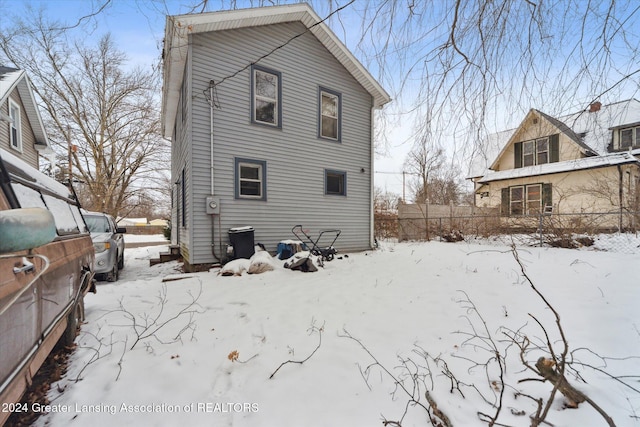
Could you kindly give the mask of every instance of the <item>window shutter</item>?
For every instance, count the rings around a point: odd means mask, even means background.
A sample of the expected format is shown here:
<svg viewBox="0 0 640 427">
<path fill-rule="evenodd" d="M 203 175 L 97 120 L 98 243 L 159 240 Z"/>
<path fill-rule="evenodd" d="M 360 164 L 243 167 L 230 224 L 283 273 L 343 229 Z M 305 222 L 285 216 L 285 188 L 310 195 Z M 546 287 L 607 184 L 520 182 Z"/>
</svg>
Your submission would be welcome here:
<svg viewBox="0 0 640 427">
<path fill-rule="evenodd" d="M 522 166 L 522 142 L 519 142 L 514 144 L 514 162 L 515 168 L 521 168 Z"/>
<path fill-rule="evenodd" d="M 506 188 L 502 188 L 501 191 L 501 215 L 504 216 L 508 216 L 509 214 L 509 189 L 508 187 Z"/>
<path fill-rule="evenodd" d="M 549 137 L 550 143 L 550 148 L 549 146 L 550 154 L 550 163 L 557 162 L 559 162 L 559 134 L 554 134 Z"/>
<path fill-rule="evenodd" d="M 553 206 L 552 195 L 552 184 L 550 183 L 544 183 L 546 184 L 542 184 L 542 194 L 543 212 L 545 208 L 547 206 Z"/>
</svg>

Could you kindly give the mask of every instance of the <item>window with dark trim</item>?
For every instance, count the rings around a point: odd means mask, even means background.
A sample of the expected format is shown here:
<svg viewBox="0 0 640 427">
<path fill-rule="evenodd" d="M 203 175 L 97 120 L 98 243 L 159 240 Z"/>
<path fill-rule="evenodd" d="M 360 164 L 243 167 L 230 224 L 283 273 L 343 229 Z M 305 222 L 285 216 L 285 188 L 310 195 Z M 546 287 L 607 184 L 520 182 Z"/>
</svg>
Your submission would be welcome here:
<svg viewBox="0 0 640 427">
<path fill-rule="evenodd" d="M 319 89 L 319 137 L 340 141 L 341 137 L 341 94 L 337 92 L 321 87 Z"/>
<path fill-rule="evenodd" d="M 502 189 L 502 206 L 501 210 L 503 215 L 515 216 L 522 215 L 538 215 L 541 211 L 548 206 L 552 206 L 552 185 L 548 184 L 536 183 L 538 184 L 521 185 L 513 186 Z"/>
<path fill-rule="evenodd" d="M 266 200 L 266 162 L 258 160 L 235 158 L 235 198 L 240 199 Z"/>
<path fill-rule="evenodd" d="M 9 130 L 10 146 L 18 151 L 22 151 L 21 124 L 21 118 L 20 107 L 14 101 L 10 99 L 9 102 L 9 114 L 11 121 L 9 124 Z"/>
<path fill-rule="evenodd" d="M 281 73 L 254 64 L 251 68 L 251 121 L 255 123 L 267 125 L 280 128 L 282 120 L 282 90 Z"/>
<path fill-rule="evenodd" d="M 539 138 L 532 140 L 514 143 L 514 164 L 516 168 L 545 164 L 559 161 L 559 135 L 556 134 L 546 137 Z"/>
<path fill-rule="evenodd" d="M 346 172 L 341 171 L 329 170 L 325 170 L 325 195 L 335 195 L 346 196 Z"/>
</svg>

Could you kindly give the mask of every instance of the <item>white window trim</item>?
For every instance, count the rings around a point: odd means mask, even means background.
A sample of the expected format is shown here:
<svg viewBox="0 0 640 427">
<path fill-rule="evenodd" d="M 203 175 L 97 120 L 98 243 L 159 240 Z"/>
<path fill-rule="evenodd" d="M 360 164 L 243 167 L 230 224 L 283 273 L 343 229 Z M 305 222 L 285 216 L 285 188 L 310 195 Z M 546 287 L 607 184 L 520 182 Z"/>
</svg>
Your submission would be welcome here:
<svg viewBox="0 0 640 427">
<path fill-rule="evenodd" d="M 9 115 L 12 119 L 9 124 L 9 144 L 12 149 L 22 152 L 23 150 L 22 140 L 21 117 L 21 109 L 19 105 L 13 100 L 9 99 L 8 108 Z M 13 131 L 14 127 L 16 130 L 16 145 L 13 144 Z M 17 110 L 17 115 L 14 117 L 12 114 L 12 110 Z"/>
<path fill-rule="evenodd" d="M 266 201 L 267 194 L 266 179 L 266 169 L 267 165 L 266 161 L 261 160 L 245 159 L 235 158 L 235 199 L 245 199 Z M 259 183 L 260 194 L 256 195 L 242 194 L 242 182 L 255 182 Z M 258 179 L 246 178 L 241 178 L 241 169 L 245 167 L 257 169 L 258 173 Z"/>
</svg>

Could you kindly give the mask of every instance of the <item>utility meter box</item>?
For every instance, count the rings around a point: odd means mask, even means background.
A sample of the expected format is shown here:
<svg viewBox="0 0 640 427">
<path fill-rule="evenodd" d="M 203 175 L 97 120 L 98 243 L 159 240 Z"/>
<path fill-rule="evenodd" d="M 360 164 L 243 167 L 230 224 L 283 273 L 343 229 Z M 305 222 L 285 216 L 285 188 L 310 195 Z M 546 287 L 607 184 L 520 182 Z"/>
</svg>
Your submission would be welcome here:
<svg viewBox="0 0 640 427">
<path fill-rule="evenodd" d="M 206 206 L 205 206 L 207 215 L 208 214 L 215 215 L 219 215 L 220 213 L 220 202 L 219 198 L 213 196 L 209 196 L 207 197 L 206 198 Z"/>
</svg>

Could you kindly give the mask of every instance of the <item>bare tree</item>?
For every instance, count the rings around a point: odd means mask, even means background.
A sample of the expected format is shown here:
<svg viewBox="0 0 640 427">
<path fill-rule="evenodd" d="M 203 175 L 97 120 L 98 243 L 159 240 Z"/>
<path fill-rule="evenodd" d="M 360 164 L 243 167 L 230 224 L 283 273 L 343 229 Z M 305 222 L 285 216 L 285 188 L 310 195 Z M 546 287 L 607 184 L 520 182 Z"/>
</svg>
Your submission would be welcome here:
<svg viewBox="0 0 640 427">
<path fill-rule="evenodd" d="M 359 4 L 362 23 L 358 49 L 367 67 L 375 71 L 382 83 L 391 93 L 400 112 L 416 111 L 416 136 L 431 135 L 469 156 L 480 148 L 478 143 L 487 133 L 511 127 L 531 108 L 541 108 L 553 116 L 583 108 L 597 98 L 604 103 L 632 97 L 637 93 L 640 70 L 638 66 L 640 37 L 636 30 L 640 18 L 640 6 L 632 0 L 557 1 L 519 0 L 492 1 L 482 0 L 443 2 L 436 0 L 414 1 L 389 0 Z"/>
<path fill-rule="evenodd" d="M 166 143 L 160 138 L 159 127 L 158 95 L 160 84 L 159 73 L 155 70 L 129 69 L 125 54 L 117 49 L 109 35 L 103 36 L 95 46 L 69 40 L 66 27 L 54 22 L 48 22 L 42 11 L 30 22 L 19 21 L 0 36 L 0 49 L 6 60 L 27 71 L 34 83 L 34 89 L 45 112 L 44 119 L 50 141 L 66 170 L 67 177 L 81 184 L 76 186 L 85 208 L 123 216 L 136 204 L 138 194 L 162 190 L 162 168 L 166 168 L 168 153 Z"/>
</svg>

